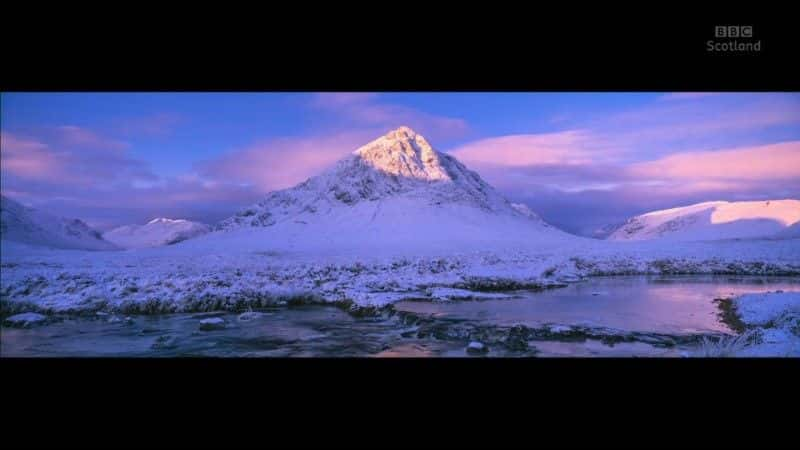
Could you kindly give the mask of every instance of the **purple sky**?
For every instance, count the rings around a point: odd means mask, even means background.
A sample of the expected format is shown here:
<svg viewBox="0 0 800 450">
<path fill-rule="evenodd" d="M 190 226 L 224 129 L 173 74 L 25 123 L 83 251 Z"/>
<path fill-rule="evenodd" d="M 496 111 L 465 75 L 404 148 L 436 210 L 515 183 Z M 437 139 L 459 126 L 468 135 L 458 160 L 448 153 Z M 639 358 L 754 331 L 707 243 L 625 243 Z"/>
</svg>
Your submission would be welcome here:
<svg viewBox="0 0 800 450">
<path fill-rule="evenodd" d="M 62 215 L 80 218 L 101 229 L 129 223 L 143 223 L 159 215 L 215 223 L 274 189 L 287 188 L 319 172 L 349 152 L 393 128 L 406 124 L 426 136 L 435 149 L 453 154 L 513 200 L 525 202 L 548 221 L 571 232 L 584 233 L 642 212 L 704 201 L 800 198 L 800 94 L 792 93 L 356 93 L 274 93 L 2 93 L 2 193 L 21 202 Z"/>
</svg>

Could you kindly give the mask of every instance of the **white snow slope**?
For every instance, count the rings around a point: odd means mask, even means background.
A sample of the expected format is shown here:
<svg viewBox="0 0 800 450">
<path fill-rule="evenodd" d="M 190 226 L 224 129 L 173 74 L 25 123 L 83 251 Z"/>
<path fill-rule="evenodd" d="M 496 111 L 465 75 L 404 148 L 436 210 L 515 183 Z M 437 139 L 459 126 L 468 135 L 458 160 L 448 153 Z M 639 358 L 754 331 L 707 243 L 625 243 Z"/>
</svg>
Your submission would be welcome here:
<svg viewBox="0 0 800 450">
<path fill-rule="evenodd" d="M 0 239 L 5 240 L 25 243 L 33 245 L 64 249 L 103 250 L 117 250 L 117 246 L 103 239 L 100 233 L 79 220 L 62 218 L 23 205 L 4 196 L 0 196 Z"/>
<path fill-rule="evenodd" d="M 487 288 L 498 289 L 550 285 L 598 275 L 667 274 L 725 274 L 800 275 L 800 239 L 687 242 L 677 245 L 656 241 L 622 243 L 572 236 L 547 225 L 528 209 L 510 203 L 452 157 L 433 150 L 421 136 L 402 127 L 357 150 L 328 171 L 293 188 L 268 194 L 265 200 L 222 222 L 216 231 L 173 245 L 116 252 L 70 252 L 37 248 L 3 240 L 0 288 L 0 305 L 5 312 L 51 312 L 108 309 L 142 313 L 243 309 L 295 299 L 352 304 L 362 307 L 380 306 L 406 298 L 430 298 L 465 289 Z"/>
<path fill-rule="evenodd" d="M 800 220 L 800 200 L 779 200 L 736 202 L 715 201 L 653 212 L 631 218 L 620 228 L 609 236 L 608 240 L 637 240 L 660 239 L 675 241 L 732 239 L 741 238 L 797 238 L 796 225 Z"/>
<path fill-rule="evenodd" d="M 123 248 L 141 248 L 175 244 L 210 232 L 210 226 L 201 223 L 180 219 L 156 218 L 144 225 L 128 225 L 116 228 L 103 234 L 103 238 Z"/>
</svg>

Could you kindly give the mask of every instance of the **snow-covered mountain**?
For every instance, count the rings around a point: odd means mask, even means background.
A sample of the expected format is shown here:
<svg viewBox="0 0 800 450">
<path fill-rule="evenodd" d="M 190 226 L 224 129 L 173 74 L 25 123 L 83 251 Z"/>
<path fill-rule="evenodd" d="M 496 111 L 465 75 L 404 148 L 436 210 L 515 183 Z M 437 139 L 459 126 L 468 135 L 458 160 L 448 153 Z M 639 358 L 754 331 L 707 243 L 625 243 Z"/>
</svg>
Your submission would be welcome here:
<svg viewBox="0 0 800 450">
<path fill-rule="evenodd" d="M 40 246 L 67 249 L 102 250 L 119 250 L 117 246 L 103 239 L 100 233 L 77 219 L 69 219 L 56 216 L 23 205 L 4 196 L 0 196 L 0 237 L 5 240 Z"/>
<path fill-rule="evenodd" d="M 217 226 L 218 230 L 268 229 L 272 236 L 295 235 L 298 241 L 325 243 L 331 240 L 409 244 L 443 243 L 449 241 L 527 239 L 537 234 L 565 235 L 544 222 L 525 205 L 511 203 L 498 193 L 476 173 L 468 169 L 452 156 L 434 150 L 424 137 L 407 127 L 400 127 L 356 150 L 323 173 L 291 188 L 270 193 L 260 202 L 223 221 Z"/>
<path fill-rule="evenodd" d="M 211 230 L 209 226 L 202 223 L 181 219 L 156 218 L 144 225 L 127 225 L 110 230 L 102 235 L 105 239 L 123 248 L 144 248 L 175 244 L 207 233 Z"/>
<path fill-rule="evenodd" d="M 742 238 L 761 238 L 765 237 L 788 238 L 797 237 L 797 224 L 800 220 L 800 200 L 785 199 L 781 200 L 734 202 L 716 201 L 652 212 L 631 218 L 621 227 L 609 236 L 608 240 L 641 240 L 658 239 L 682 241 L 691 240 L 712 240 Z"/>
</svg>

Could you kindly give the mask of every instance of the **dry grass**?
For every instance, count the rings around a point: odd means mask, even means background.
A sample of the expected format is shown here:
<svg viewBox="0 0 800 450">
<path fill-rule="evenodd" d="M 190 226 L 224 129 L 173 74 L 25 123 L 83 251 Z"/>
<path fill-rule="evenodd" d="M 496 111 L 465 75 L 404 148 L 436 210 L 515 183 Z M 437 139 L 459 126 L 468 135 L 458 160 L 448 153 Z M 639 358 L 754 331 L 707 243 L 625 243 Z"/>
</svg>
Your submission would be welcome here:
<svg viewBox="0 0 800 450">
<path fill-rule="evenodd" d="M 736 357 L 748 346 L 757 334 L 757 330 L 750 330 L 741 334 L 733 336 L 725 336 L 715 339 L 704 337 L 697 350 L 693 351 L 693 356 L 700 357 L 710 357 L 714 358 L 729 357 Z"/>
<path fill-rule="evenodd" d="M 738 314 L 734 305 L 733 299 L 729 298 L 717 298 L 712 301 L 717 304 L 720 311 L 718 315 L 721 321 L 727 325 L 733 330 L 739 333 L 743 333 L 745 331 L 746 327 L 745 323 L 743 322 Z"/>
</svg>

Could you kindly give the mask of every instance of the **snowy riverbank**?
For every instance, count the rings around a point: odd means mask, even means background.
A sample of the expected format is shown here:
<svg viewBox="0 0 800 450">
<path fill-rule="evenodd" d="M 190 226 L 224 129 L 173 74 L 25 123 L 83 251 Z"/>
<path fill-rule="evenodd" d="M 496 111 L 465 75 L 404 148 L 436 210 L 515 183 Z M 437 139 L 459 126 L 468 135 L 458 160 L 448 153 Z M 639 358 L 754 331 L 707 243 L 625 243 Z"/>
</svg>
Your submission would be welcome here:
<svg viewBox="0 0 800 450">
<path fill-rule="evenodd" d="M 678 245 L 653 242 L 619 243 L 577 238 L 512 246 L 499 242 L 493 247 L 488 244 L 459 252 L 431 249 L 360 249 L 356 251 L 346 245 L 322 247 L 309 251 L 268 240 L 250 241 L 249 245 L 227 245 L 225 240 L 199 238 L 172 246 L 152 249 L 101 252 L 44 249 L 2 241 L 0 300 L 4 314 L 26 311 L 49 312 L 74 312 L 104 310 L 118 310 L 134 313 L 201 311 L 220 309 L 232 310 L 299 299 L 322 302 L 347 302 L 361 307 L 380 306 L 407 298 L 445 299 L 463 297 L 463 291 L 450 296 L 445 288 L 489 291 L 554 286 L 592 275 L 692 274 L 800 275 L 800 240 L 753 240 L 682 243 Z"/>
<path fill-rule="evenodd" d="M 800 292 L 769 292 L 767 293 L 747 294 L 737 297 L 734 301 L 736 313 L 748 330 L 752 330 L 755 342 L 743 348 L 736 356 L 783 356 L 800 357 Z"/>
</svg>

